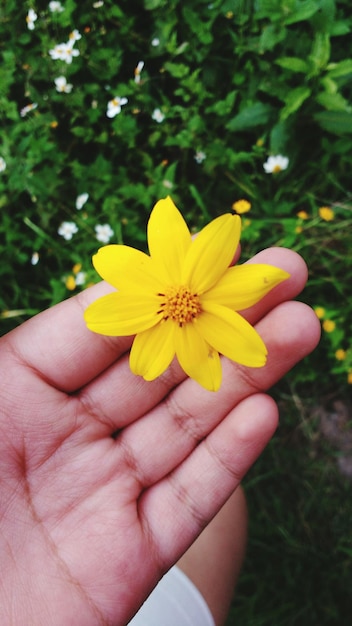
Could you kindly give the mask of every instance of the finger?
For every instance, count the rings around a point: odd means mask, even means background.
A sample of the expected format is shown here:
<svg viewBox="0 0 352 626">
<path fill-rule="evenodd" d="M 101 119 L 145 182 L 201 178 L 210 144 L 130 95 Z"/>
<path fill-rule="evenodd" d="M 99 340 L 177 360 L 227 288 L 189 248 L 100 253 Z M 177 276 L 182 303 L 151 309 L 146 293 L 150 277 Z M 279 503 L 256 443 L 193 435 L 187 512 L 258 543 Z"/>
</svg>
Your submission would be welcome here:
<svg viewBox="0 0 352 626">
<path fill-rule="evenodd" d="M 272 399 L 262 394 L 257 394 L 242 401 L 193 452 L 188 458 L 163 480 L 144 492 L 140 498 L 139 507 L 140 518 L 148 533 L 157 545 L 160 570 L 163 570 L 180 557 L 199 534 L 204 527 L 215 515 L 241 481 L 246 473 L 258 457 L 272 436 L 277 426 L 278 414 L 276 405 Z M 163 521 L 160 532 L 160 519 Z"/>
<path fill-rule="evenodd" d="M 217 393 L 208 392 L 189 379 L 180 385 L 157 407 L 143 418 L 135 422 L 119 434 L 118 442 L 126 452 L 131 464 L 138 468 L 138 478 L 142 486 L 146 487 L 160 480 L 182 462 L 213 428 L 241 401 L 252 394 L 269 389 L 275 383 L 290 369 L 316 346 L 320 333 L 320 326 L 316 316 L 310 308 L 300 302 L 288 302 L 280 305 L 261 320 L 257 327 L 267 346 L 269 354 L 266 366 L 262 368 L 245 368 L 223 358 L 224 380 L 220 389 Z"/>
<path fill-rule="evenodd" d="M 73 392 L 95 379 L 100 373 L 104 372 L 130 348 L 132 337 L 107 337 L 93 333 L 87 329 L 83 319 L 83 311 L 91 302 L 113 289 L 103 282 L 36 316 L 7 335 L 1 341 L 10 342 L 15 352 L 32 368 L 57 389 L 68 392 Z M 266 262 L 281 267 L 290 273 L 290 278 L 272 291 L 265 299 L 265 306 L 258 305 L 244 314 L 252 317 L 251 323 L 267 309 L 288 298 L 295 297 L 303 288 L 306 278 L 306 266 L 298 255 L 290 250 L 275 248 L 256 255 L 251 262 Z M 114 367 L 109 373 L 116 380 L 116 376 L 122 376 L 129 392 L 129 397 L 133 398 L 137 391 L 143 398 L 147 389 L 150 401 L 149 406 L 153 406 L 176 384 L 185 378 L 184 374 L 177 365 L 153 383 L 144 383 L 129 372 L 127 358 L 122 369 Z M 100 400 L 105 397 L 109 402 L 110 394 L 104 394 L 101 385 L 95 386 Z M 109 416 L 108 407 L 100 406 L 98 402 L 98 411 L 101 407 L 102 414 Z M 107 385 L 112 382 L 105 376 L 100 380 Z M 116 395 L 113 400 L 114 413 L 116 413 Z M 120 405 L 119 415 L 124 414 L 124 407 Z M 112 386 L 108 390 L 111 395 Z"/>
<path fill-rule="evenodd" d="M 127 355 L 115 363 L 81 391 L 80 397 L 89 409 L 89 413 L 98 415 L 104 420 L 110 429 L 123 427 L 158 404 L 172 388 L 185 379 L 185 375 L 176 362 L 163 375 L 153 382 L 147 382 L 131 373 Z M 290 275 L 289 279 L 274 289 L 259 304 L 244 312 L 244 316 L 250 319 L 251 323 L 257 321 L 269 310 L 284 301 L 296 297 L 305 285 L 307 274 L 306 265 L 299 255 L 287 249 L 275 248 L 260 253 L 254 257 L 253 262 L 268 263 L 286 270 Z"/>
<path fill-rule="evenodd" d="M 265 249 L 249 260 L 247 264 L 267 264 L 285 270 L 290 274 L 290 278 L 282 282 L 273 289 L 255 305 L 240 313 L 251 323 L 257 323 L 268 311 L 281 302 L 295 298 L 302 291 L 306 284 L 308 276 L 308 270 L 306 264 L 301 256 L 294 252 L 283 248 L 276 247 L 276 248 Z M 290 252 L 289 256 L 286 252 Z"/>
<path fill-rule="evenodd" d="M 3 337 L 0 341 L 3 349 L 0 358 L 5 358 L 7 347 L 19 357 L 23 362 L 36 371 L 51 385 L 63 391 L 70 392 L 79 388 L 104 370 L 130 348 L 132 341 L 131 337 L 107 337 L 95 334 L 88 330 L 83 319 L 83 311 L 91 302 L 112 290 L 106 283 L 102 282 L 79 294 L 37 315 Z M 5 362 L 0 362 L 0 369 L 7 366 Z"/>
</svg>

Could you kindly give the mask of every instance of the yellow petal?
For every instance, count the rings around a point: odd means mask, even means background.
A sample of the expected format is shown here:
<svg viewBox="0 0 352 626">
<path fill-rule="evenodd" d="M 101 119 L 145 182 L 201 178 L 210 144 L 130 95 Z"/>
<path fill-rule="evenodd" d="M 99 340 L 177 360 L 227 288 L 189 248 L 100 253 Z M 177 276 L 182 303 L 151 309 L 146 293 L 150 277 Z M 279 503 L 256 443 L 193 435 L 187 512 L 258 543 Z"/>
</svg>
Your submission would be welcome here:
<svg viewBox="0 0 352 626">
<path fill-rule="evenodd" d="M 98 299 L 87 307 L 84 313 L 84 318 L 88 328 L 97 333 L 110 336 L 126 336 L 136 334 L 154 326 L 160 320 L 161 316 L 157 314 L 158 308 L 158 299 L 141 295 L 125 295 L 119 292 L 114 292 Z"/>
<path fill-rule="evenodd" d="M 96 255 L 93 256 L 93 264 L 96 270 L 103 279 L 116 288 L 120 290 L 137 291 L 143 290 L 152 293 L 156 293 L 160 292 L 160 281 L 155 264 L 149 256 L 142 252 L 129 246 L 121 245 L 108 245 L 99 249 Z"/>
<path fill-rule="evenodd" d="M 149 251 L 153 261 L 158 265 L 158 272 L 161 279 L 168 284 L 180 284 L 181 269 L 184 257 L 191 244 L 191 236 L 189 230 L 185 221 L 173 202 L 169 196 L 156 204 L 153 209 L 148 222 L 148 241 Z"/>
<path fill-rule="evenodd" d="M 265 296 L 271 289 L 291 276 L 286 271 L 266 264 L 246 264 L 239 266 L 235 266 L 228 269 L 224 275 L 213 288 L 208 291 L 202 298 L 202 303 L 214 302 L 238 311 L 252 306 Z"/>
<path fill-rule="evenodd" d="M 198 294 L 203 293 L 214 285 L 225 272 L 229 266 L 233 258 L 239 242 L 240 237 L 241 223 L 239 216 L 229 214 L 225 214 L 215 219 L 202 229 L 193 241 L 184 261 L 182 276 L 182 284 L 187 284 L 191 290 Z"/>
<path fill-rule="evenodd" d="M 222 373 L 221 364 L 218 352 L 212 349 L 210 345 L 206 342 L 199 332 L 195 324 L 189 323 L 182 327 L 175 325 L 175 333 L 176 355 L 181 366 L 187 375 L 195 380 L 206 389 L 210 391 L 217 391 L 221 385 Z"/>
<path fill-rule="evenodd" d="M 225 307 L 215 304 L 208 303 L 202 314 L 197 318 L 196 322 L 199 331 L 210 345 L 221 354 L 234 361 L 245 366 L 258 367 L 265 365 L 267 352 L 264 342 L 254 328 L 241 316 L 237 313 Z"/>
<path fill-rule="evenodd" d="M 146 380 L 151 381 L 158 377 L 167 369 L 175 355 L 174 328 L 176 327 L 175 323 L 170 320 L 161 322 L 152 328 L 141 333 L 136 336 L 133 343 L 130 355 L 130 366 L 131 370 L 134 374 L 142 376 Z"/>
</svg>

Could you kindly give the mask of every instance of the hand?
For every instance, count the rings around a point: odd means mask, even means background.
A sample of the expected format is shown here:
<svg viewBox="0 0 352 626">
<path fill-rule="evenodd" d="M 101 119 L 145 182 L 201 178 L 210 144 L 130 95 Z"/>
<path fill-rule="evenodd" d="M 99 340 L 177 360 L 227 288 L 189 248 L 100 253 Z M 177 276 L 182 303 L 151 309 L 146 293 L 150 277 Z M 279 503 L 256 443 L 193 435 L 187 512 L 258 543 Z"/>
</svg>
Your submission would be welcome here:
<svg viewBox="0 0 352 626">
<path fill-rule="evenodd" d="M 185 377 L 175 362 L 165 374 L 151 384 L 131 374 L 127 360 L 131 338 L 108 338 L 88 332 L 83 321 L 83 308 L 111 288 L 102 283 L 33 318 L 0 340 L 0 552 L 2 574 L 0 584 L 0 623 L 5 625 L 66 626 L 125 625 L 164 573 L 181 556 L 232 493 L 271 437 L 277 425 L 277 408 L 272 399 L 263 393 L 317 345 L 320 326 L 314 313 L 302 303 L 289 301 L 299 293 L 306 282 L 306 268 L 299 256 L 289 250 L 271 249 L 258 254 L 252 262 L 270 263 L 287 270 L 292 276 L 244 314 L 261 334 L 270 353 L 266 367 L 251 370 L 224 360 L 222 388 L 216 394 L 206 391 Z"/>
</svg>

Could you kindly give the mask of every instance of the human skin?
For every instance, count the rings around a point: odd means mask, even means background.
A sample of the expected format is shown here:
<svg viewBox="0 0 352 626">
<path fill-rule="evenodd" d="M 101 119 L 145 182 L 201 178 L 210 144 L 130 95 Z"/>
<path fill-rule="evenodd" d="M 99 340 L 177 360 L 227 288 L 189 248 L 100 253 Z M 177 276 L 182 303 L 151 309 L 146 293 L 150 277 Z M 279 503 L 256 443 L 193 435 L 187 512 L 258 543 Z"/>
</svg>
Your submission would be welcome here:
<svg viewBox="0 0 352 626">
<path fill-rule="evenodd" d="M 93 334 L 84 326 L 83 311 L 88 304 L 112 289 L 103 282 L 35 317 L 0 339 L 0 561 L 0 623 L 9 626 L 124 626 L 164 574 L 183 554 L 228 499 L 267 444 L 277 427 L 278 410 L 266 391 L 317 345 L 321 328 L 315 314 L 306 305 L 292 300 L 306 284 L 307 270 L 301 258 L 292 251 L 276 248 L 260 252 L 251 262 L 269 263 L 287 270 L 292 276 L 244 314 L 260 333 L 268 349 L 268 361 L 264 368 L 249 369 L 223 359 L 223 384 L 216 394 L 205 390 L 184 375 L 176 362 L 158 379 L 149 383 L 129 372 L 128 353 L 133 338 L 112 338 Z"/>
</svg>

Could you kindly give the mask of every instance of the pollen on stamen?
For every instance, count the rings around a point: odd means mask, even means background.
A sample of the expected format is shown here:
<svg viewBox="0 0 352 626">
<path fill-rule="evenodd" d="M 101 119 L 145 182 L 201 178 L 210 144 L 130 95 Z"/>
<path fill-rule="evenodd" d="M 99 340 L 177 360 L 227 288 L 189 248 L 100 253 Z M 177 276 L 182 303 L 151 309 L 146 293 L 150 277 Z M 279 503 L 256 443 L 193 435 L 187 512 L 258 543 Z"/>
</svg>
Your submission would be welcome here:
<svg viewBox="0 0 352 626">
<path fill-rule="evenodd" d="M 163 319 L 165 320 L 170 318 L 181 327 L 185 324 L 193 321 L 198 317 L 202 310 L 199 296 L 195 293 L 192 293 L 187 286 L 181 286 L 177 287 L 171 287 L 167 289 L 165 294 L 158 294 L 159 297 L 163 298 L 158 311 L 158 314 L 163 313 Z"/>
</svg>

